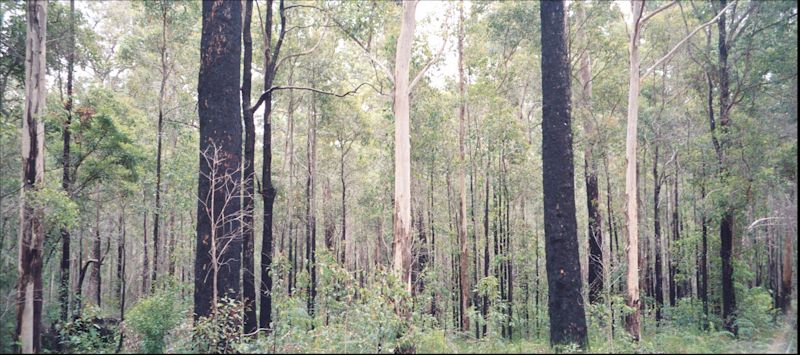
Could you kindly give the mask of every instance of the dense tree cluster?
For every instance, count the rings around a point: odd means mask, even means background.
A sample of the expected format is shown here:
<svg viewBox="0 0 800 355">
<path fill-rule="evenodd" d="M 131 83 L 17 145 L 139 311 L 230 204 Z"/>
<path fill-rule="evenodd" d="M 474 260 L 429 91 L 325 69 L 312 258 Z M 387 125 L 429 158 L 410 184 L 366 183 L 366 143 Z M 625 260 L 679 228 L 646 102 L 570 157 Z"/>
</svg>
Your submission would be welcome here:
<svg viewBox="0 0 800 355">
<path fill-rule="evenodd" d="M 778 334 L 796 352 L 796 336 L 781 331 L 796 326 L 797 152 L 797 2 L 788 1 L 724 0 L 704 1 L 370 1 L 348 2 L 279 0 L 103 2 L 64 0 L 16 0 L 0 2 L 0 323 L 0 352 L 264 352 L 564 351 L 643 352 L 672 350 L 668 334 L 694 334 L 739 345 Z M 676 347 L 683 352 L 709 349 Z"/>
</svg>

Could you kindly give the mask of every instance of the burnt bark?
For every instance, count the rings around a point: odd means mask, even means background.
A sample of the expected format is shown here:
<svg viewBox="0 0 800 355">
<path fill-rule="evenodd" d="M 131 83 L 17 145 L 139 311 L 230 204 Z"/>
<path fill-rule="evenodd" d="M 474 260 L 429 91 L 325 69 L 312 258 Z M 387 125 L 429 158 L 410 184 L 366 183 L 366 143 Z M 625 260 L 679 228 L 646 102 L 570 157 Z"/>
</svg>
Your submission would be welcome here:
<svg viewBox="0 0 800 355">
<path fill-rule="evenodd" d="M 239 99 L 239 85 L 241 46 L 241 1 L 216 1 L 202 3 L 201 62 L 198 83 L 198 108 L 200 127 L 200 163 L 198 189 L 198 205 L 195 271 L 194 314 L 195 320 L 203 316 L 209 316 L 215 307 L 213 296 L 238 298 L 240 289 L 241 233 L 238 215 L 241 211 L 238 188 L 241 174 L 242 134 Z M 221 160 L 218 166 L 210 166 L 206 155 L 215 153 Z M 218 268 L 217 275 L 209 276 L 213 268 Z M 218 244 L 228 243 L 227 248 L 220 248 Z M 213 250 L 212 245 L 217 246 L 218 250 Z M 216 261 L 212 257 L 212 253 L 217 256 Z"/>
<path fill-rule="evenodd" d="M 244 18 L 242 35 L 243 49 L 243 71 L 241 92 L 242 96 L 242 115 L 245 134 L 244 141 L 243 170 L 242 219 L 242 298 L 245 309 L 244 314 L 244 333 L 253 334 L 258 327 L 258 319 L 256 315 L 256 300 L 257 286 L 255 282 L 254 255 L 255 251 L 254 240 L 254 198 L 255 192 L 254 188 L 255 164 L 255 129 L 253 113 L 249 109 L 251 102 L 252 38 L 251 29 L 253 1 L 249 0 L 244 3 Z"/>
<path fill-rule="evenodd" d="M 577 226 L 574 193 L 574 173 L 572 147 L 570 88 L 570 71 L 567 45 L 565 7 L 564 1 L 541 3 L 542 93 L 543 111 L 542 134 L 542 147 L 546 251 L 546 266 L 548 278 L 548 308 L 550 316 L 550 342 L 552 346 L 574 343 L 584 349 L 588 347 L 587 331 L 582 292 L 582 283 L 578 247 Z"/>
<path fill-rule="evenodd" d="M 19 342 L 15 350 L 26 353 L 37 353 L 41 352 L 42 316 L 42 274 L 44 235 L 43 210 L 35 206 L 27 195 L 40 189 L 43 183 L 44 167 L 44 124 L 41 116 L 45 111 L 46 81 L 45 75 L 46 64 L 47 2 L 31 2 L 26 4 L 25 93 L 24 112 L 21 139 L 22 180 L 20 198 L 19 258 L 18 263 L 19 278 L 17 283 L 16 324 L 14 340 Z"/>
<path fill-rule="evenodd" d="M 663 287 L 662 252 L 661 248 L 662 244 L 661 238 L 660 207 L 659 203 L 660 201 L 661 181 L 658 170 L 659 148 L 658 143 L 655 143 L 653 149 L 654 153 L 653 160 L 653 166 L 652 170 L 653 174 L 653 209 L 655 256 L 655 283 L 654 287 L 656 315 L 656 321 L 661 320 L 662 316 L 661 309 L 664 303 L 663 292 Z M 672 296 L 670 296 L 671 305 L 675 305 Z M 674 284 L 670 279 L 670 285 Z M 674 293 L 670 291 L 670 295 Z M 670 286 L 671 291 L 673 286 Z"/>
<path fill-rule="evenodd" d="M 72 121 L 73 89 L 74 55 L 75 40 L 74 29 L 75 13 L 74 0 L 70 0 L 69 50 L 67 68 L 67 99 L 64 107 L 67 113 L 66 118 L 63 124 L 62 179 L 62 188 L 68 196 L 71 196 L 70 163 L 71 163 L 70 148 L 71 134 L 70 129 Z M 70 305 L 69 298 L 70 260 L 71 255 L 70 246 L 71 238 L 69 230 L 65 227 L 61 227 L 60 231 L 62 247 L 62 252 L 60 266 L 61 277 L 59 298 L 62 322 L 68 322 Z"/>
</svg>

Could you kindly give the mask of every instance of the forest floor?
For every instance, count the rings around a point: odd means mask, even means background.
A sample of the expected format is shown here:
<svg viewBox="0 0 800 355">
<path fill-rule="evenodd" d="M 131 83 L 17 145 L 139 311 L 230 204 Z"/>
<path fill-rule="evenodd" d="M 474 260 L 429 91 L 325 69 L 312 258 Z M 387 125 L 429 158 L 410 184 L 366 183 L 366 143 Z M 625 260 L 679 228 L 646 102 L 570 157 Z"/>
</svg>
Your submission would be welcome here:
<svg viewBox="0 0 800 355">
<path fill-rule="evenodd" d="M 776 354 L 792 354 L 798 352 L 797 344 L 797 340 L 796 317 L 794 320 L 787 323 L 777 334 L 773 339 L 766 352 Z"/>
</svg>

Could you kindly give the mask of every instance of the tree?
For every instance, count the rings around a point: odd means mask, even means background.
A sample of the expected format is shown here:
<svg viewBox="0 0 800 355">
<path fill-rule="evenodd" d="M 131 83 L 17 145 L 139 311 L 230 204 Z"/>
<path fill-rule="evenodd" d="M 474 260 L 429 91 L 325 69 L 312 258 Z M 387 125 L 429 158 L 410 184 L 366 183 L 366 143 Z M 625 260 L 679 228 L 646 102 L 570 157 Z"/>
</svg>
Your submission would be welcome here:
<svg viewBox="0 0 800 355">
<path fill-rule="evenodd" d="M 243 179 L 242 206 L 243 211 L 242 222 L 242 239 L 243 243 L 242 252 L 242 281 L 243 301 L 245 309 L 244 314 L 244 333 L 249 334 L 254 333 L 258 327 L 258 320 L 256 316 L 256 292 L 254 258 L 255 247 L 253 214 L 254 210 L 254 198 L 255 192 L 254 188 L 255 166 L 255 136 L 254 113 L 250 110 L 252 55 L 252 41 L 251 26 L 253 1 L 249 0 L 245 2 L 243 30 L 242 37 L 244 51 L 243 56 L 243 73 L 241 90 L 242 96 L 242 115 L 245 134 L 243 164 L 242 170 L 244 174 Z"/>
<path fill-rule="evenodd" d="M 19 254 L 17 293 L 17 324 L 14 335 L 20 344 L 17 350 L 23 353 L 37 353 L 41 352 L 42 320 L 42 275 L 44 232 L 42 206 L 36 206 L 35 195 L 42 188 L 44 175 L 44 123 L 43 118 L 45 107 L 46 81 L 46 43 L 47 21 L 47 1 L 29 1 L 26 8 L 27 23 L 25 61 L 25 108 L 21 136 L 22 177 L 23 177 L 20 202 Z"/>
<path fill-rule="evenodd" d="M 152 281 L 151 288 L 155 289 L 158 275 L 159 259 L 159 242 L 160 236 L 159 231 L 160 225 L 161 203 L 162 138 L 163 134 L 164 111 L 166 87 L 170 72 L 167 60 L 168 55 L 167 46 L 167 21 L 168 5 L 166 0 L 160 1 L 161 9 L 162 31 L 161 36 L 162 40 L 159 47 L 161 76 L 158 100 L 158 115 L 157 134 L 156 182 L 155 205 L 153 220 L 153 260 Z"/>
<path fill-rule="evenodd" d="M 465 33 L 464 28 L 463 0 L 459 4 L 458 66 L 459 72 L 459 145 L 459 171 L 458 179 L 459 199 L 458 226 L 459 248 L 460 251 L 459 258 L 460 313 L 461 317 L 460 327 L 463 332 L 469 330 L 469 318 L 467 314 L 467 310 L 469 302 L 469 294 L 470 288 L 467 276 L 468 268 L 467 226 L 466 205 L 466 195 L 465 176 L 466 172 L 465 149 L 464 141 L 465 139 L 465 119 L 466 101 L 464 67 L 464 54 L 463 45 Z"/>
<path fill-rule="evenodd" d="M 409 114 L 410 104 L 409 70 L 411 55 L 411 50 L 416 22 L 415 15 L 418 0 L 404 1 L 402 7 L 400 34 L 397 41 L 394 75 L 394 90 L 393 111 L 395 119 L 395 160 L 394 175 L 395 179 L 394 194 L 393 251 L 393 268 L 394 274 L 408 292 L 411 292 L 411 183 L 411 171 Z"/>
<path fill-rule="evenodd" d="M 70 47 L 68 56 L 67 91 L 67 100 L 65 104 L 65 109 L 67 113 L 63 126 L 62 179 L 62 187 L 67 195 L 71 194 L 70 170 L 70 144 L 71 136 L 70 127 L 72 122 L 73 90 L 73 81 L 75 46 L 75 15 L 74 0 L 70 0 L 70 23 L 69 27 L 70 31 L 69 36 Z M 70 269 L 70 259 L 71 255 L 70 248 L 70 233 L 67 228 L 62 227 L 60 232 L 62 240 L 62 251 L 60 268 L 61 274 L 61 278 L 59 302 L 61 303 L 61 319 L 64 323 L 68 320 L 69 312 L 69 291 Z"/>
<path fill-rule="evenodd" d="M 241 2 L 237 1 L 203 2 L 202 13 L 201 61 L 198 83 L 198 108 L 200 127 L 200 163 L 198 188 L 194 307 L 195 320 L 203 316 L 208 316 L 213 312 L 217 298 L 226 295 L 232 298 L 238 297 L 239 291 L 241 253 L 240 206 L 239 198 L 242 137 L 239 97 L 239 85 L 242 23 L 241 19 Z M 213 267 L 219 269 L 213 280 L 207 276 Z"/>
<path fill-rule="evenodd" d="M 584 178 L 587 196 L 588 228 L 588 240 L 589 244 L 588 257 L 588 272 L 589 302 L 594 303 L 600 301 L 603 288 L 603 264 L 602 219 L 600 215 L 600 208 L 597 164 L 593 156 L 596 143 L 597 134 L 594 119 L 591 114 L 592 110 L 592 72 L 586 30 L 588 19 L 585 12 L 585 4 L 581 4 L 578 8 L 578 19 L 581 23 L 578 30 L 578 35 L 582 45 L 587 46 L 580 51 L 579 58 L 579 82 L 581 86 L 579 105 L 584 116 L 582 122 L 583 131 L 585 136 L 584 151 Z"/>
<path fill-rule="evenodd" d="M 552 346 L 564 345 L 573 343 L 584 349 L 588 347 L 587 329 L 583 303 L 582 286 L 578 248 L 577 227 L 574 193 L 574 177 L 570 99 L 570 71 L 567 47 L 565 5 L 563 1 L 553 2 L 542 2 L 540 10 L 541 17 L 542 79 L 542 143 L 543 179 L 547 274 L 548 280 L 548 308 L 550 316 L 550 341 Z"/>
</svg>

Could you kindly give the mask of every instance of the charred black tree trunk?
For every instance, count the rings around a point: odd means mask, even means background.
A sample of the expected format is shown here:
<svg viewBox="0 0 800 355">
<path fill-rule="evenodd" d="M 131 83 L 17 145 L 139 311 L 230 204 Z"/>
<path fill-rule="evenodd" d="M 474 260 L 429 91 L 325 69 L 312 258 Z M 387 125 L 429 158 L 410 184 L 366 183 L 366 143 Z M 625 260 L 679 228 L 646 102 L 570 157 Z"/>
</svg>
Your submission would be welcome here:
<svg viewBox="0 0 800 355">
<path fill-rule="evenodd" d="M 720 253 L 722 268 L 722 312 L 723 328 L 736 335 L 738 330 L 735 324 L 735 312 L 736 306 L 733 276 L 733 240 L 734 212 L 732 206 L 726 206 L 720 222 Z M 729 84 L 728 51 L 726 24 L 726 15 L 722 14 L 717 21 L 718 28 L 719 90 L 720 129 L 722 136 L 718 145 L 717 153 L 720 163 L 720 175 L 724 176 L 727 170 L 724 155 L 723 144 L 727 139 L 729 124 L 730 97 Z M 725 11 L 727 0 L 721 0 L 719 4 L 720 11 Z M 712 120 L 712 136 L 715 134 Z"/>
<path fill-rule="evenodd" d="M 249 0 L 245 2 L 242 38 L 244 51 L 243 56 L 243 72 L 241 92 L 242 96 L 242 112 L 245 134 L 244 143 L 243 170 L 242 219 L 242 298 L 245 309 L 244 314 L 244 333 L 253 334 L 258 327 L 258 319 L 256 315 L 256 299 L 257 287 L 255 283 L 254 255 L 255 251 L 254 246 L 254 178 L 255 130 L 253 112 L 249 109 L 251 102 L 252 39 L 251 30 L 253 1 Z"/>
<path fill-rule="evenodd" d="M 311 98 L 311 113 L 309 120 L 307 147 L 307 169 L 306 192 L 306 246 L 305 251 L 307 272 L 310 278 L 307 293 L 307 310 L 312 319 L 315 315 L 317 278 L 316 271 L 316 180 L 316 108 L 314 98 Z"/>
<path fill-rule="evenodd" d="M 264 202 L 261 259 L 261 274 L 259 326 L 265 329 L 272 329 L 272 296 L 273 276 L 271 271 L 273 255 L 273 210 L 276 192 L 272 182 L 272 124 L 271 120 L 272 104 L 272 93 L 268 92 L 263 103 L 264 109 L 263 148 L 262 180 L 264 185 L 260 192 Z M 264 28 L 266 32 L 264 36 L 265 40 L 264 53 L 265 57 L 264 70 L 264 91 L 269 90 L 272 86 L 275 77 L 277 61 L 286 31 L 286 21 L 283 0 L 279 2 L 281 28 L 276 45 L 272 48 L 272 14 L 273 0 L 268 0 Z"/>
<path fill-rule="evenodd" d="M 588 348 L 587 329 L 583 301 L 574 192 L 574 177 L 570 107 L 570 71 L 567 46 L 565 7 L 564 2 L 541 2 L 542 93 L 543 97 L 542 147 L 546 252 L 546 266 L 548 278 L 548 306 L 550 317 L 550 342 L 552 346 L 574 343 L 584 349 Z"/>
<path fill-rule="evenodd" d="M 659 203 L 661 187 L 661 181 L 658 170 L 659 148 L 658 143 L 655 143 L 653 149 L 654 153 L 653 168 L 652 167 L 654 188 L 653 197 L 653 209 L 655 256 L 655 285 L 654 289 L 655 297 L 656 318 L 657 324 L 662 318 L 661 309 L 664 303 L 663 292 L 663 279 L 661 241 L 661 229 Z M 670 290 L 672 290 L 673 281 L 670 280 Z M 671 297 L 671 305 L 674 305 Z M 670 296 L 674 293 L 670 291 Z"/>
<path fill-rule="evenodd" d="M 238 187 L 241 172 L 242 132 L 239 99 L 239 89 L 242 23 L 241 18 L 241 2 L 237 1 L 202 2 L 201 62 L 198 83 L 198 107 L 200 127 L 200 166 L 198 190 L 198 210 L 195 271 L 194 310 L 195 320 L 203 316 L 209 316 L 214 308 L 215 296 L 237 298 L 240 290 L 241 232 L 238 216 L 241 212 Z M 219 166 L 209 166 L 209 155 L 216 155 L 219 160 Z M 219 268 L 218 275 L 213 275 L 214 262 Z M 211 259 L 212 252 L 217 253 L 217 260 Z M 230 243 L 224 251 L 220 244 Z M 217 250 L 212 250 L 213 243 L 217 245 Z"/>
<path fill-rule="evenodd" d="M 707 260 L 708 256 L 707 225 L 707 218 L 704 210 L 701 215 L 701 253 L 700 251 L 701 258 L 699 267 L 702 281 L 702 286 L 699 292 L 699 296 L 702 301 L 704 318 L 702 329 L 707 329 L 708 323 L 707 321 L 708 317 L 708 275 Z M 706 196 L 705 185 L 705 181 L 701 185 L 701 199 L 704 200 Z"/>
<path fill-rule="evenodd" d="M 71 164 L 70 149 L 71 134 L 70 129 L 72 121 L 73 89 L 74 49 L 75 45 L 74 26 L 75 9 L 74 4 L 74 0 L 70 0 L 70 6 L 69 45 L 67 83 L 67 100 L 65 104 L 65 108 L 67 115 L 63 125 L 63 141 L 62 164 L 63 173 L 62 178 L 62 187 L 67 195 L 71 197 L 70 162 Z M 70 244 L 71 240 L 69 230 L 64 227 L 60 228 L 62 247 L 62 252 L 60 266 L 61 273 L 59 298 L 62 322 L 67 322 L 69 315 L 69 291 L 70 269 L 70 255 L 71 257 Z"/>
</svg>

